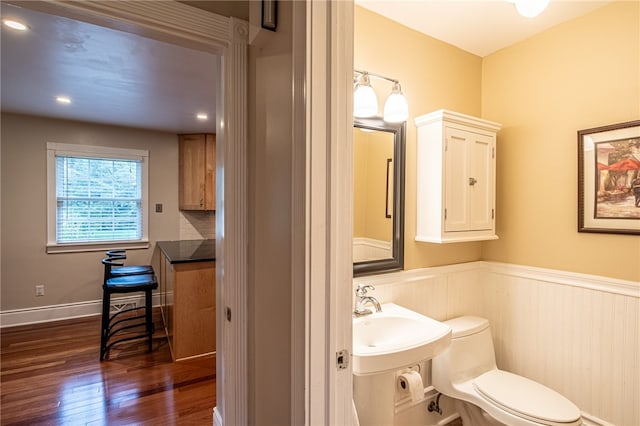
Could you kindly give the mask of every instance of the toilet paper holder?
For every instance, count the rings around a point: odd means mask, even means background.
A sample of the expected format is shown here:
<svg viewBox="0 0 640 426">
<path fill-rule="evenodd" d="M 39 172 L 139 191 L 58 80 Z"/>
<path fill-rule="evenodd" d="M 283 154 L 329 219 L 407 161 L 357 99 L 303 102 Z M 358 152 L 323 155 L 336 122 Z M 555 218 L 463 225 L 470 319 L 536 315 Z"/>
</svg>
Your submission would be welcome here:
<svg viewBox="0 0 640 426">
<path fill-rule="evenodd" d="M 410 368 L 400 372 L 397 376 L 396 381 L 397 391 L 402 394 L 407 395 L 414 402 L 424 399 L 424 386 L 419 367 L 417 368 Z"/>
</svg>

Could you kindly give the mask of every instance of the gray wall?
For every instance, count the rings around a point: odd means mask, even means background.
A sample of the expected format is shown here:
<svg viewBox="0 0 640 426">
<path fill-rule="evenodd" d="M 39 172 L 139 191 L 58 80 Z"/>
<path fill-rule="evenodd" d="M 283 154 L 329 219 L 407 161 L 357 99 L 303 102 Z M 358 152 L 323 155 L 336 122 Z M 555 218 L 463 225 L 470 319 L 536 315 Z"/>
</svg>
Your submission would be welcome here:
<svg viewBox="0 0 640 426">
<path fill-rule="evenodd" d="M 159 203 L 165 204 L 163 214 L 150 209 L 149 218 L 149 238 L 152 245 L 150 249 L 129 251 L 128 263 L 149 263 L 152 259 L 155 240 L 178 239 L 178 142 L 175 134 L 51 119 L 2 112 L 1 133 L 1 254 L 1 294 L 0 307 L 1 311 L 97 300 L 101 300 L 102 252 L 46 254 L 47 229 L 46 206 L 46 143 L 50 142 L 108 146 L 149 150 L 149 207 Z M 35 297 L 33 287 L 38 284 L 45 284 L 45 296 Z"/>
<path fill-rule="evenodd" d="M 250 124 L 248 145 L 249 233 L 249 393 L 249 424 L 265 426 L 290 424 L 292 403 L 291 386 L 291 365 L 292 343 L 291 337 L 292 259 L 292 154 L 293 150 L 292 113 L 292 2 L 282 1 L 278 3 L 278 27 L 275 33 L 265 33 L 259 47 L 251 47 L 249 59 L 249 120 Z"/>
</svg>

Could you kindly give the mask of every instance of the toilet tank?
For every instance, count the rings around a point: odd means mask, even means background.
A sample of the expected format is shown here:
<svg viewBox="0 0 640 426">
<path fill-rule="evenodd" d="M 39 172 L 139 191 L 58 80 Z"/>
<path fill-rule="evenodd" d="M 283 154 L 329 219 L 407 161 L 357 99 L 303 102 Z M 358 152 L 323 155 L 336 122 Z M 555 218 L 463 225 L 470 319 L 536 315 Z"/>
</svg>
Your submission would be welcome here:
<svg viewBox="0 0 640 426">
<path fill-rule="evenodd" d="M 433 384 L 438 389 L 438 384 L 462 382 L 478 376 L 483 373 L 496 368 L 495 355 L 490 326 L 487 319 L 471 316 L 462 316 L 444 322 L 452 328 L 451 344 L 446 350 L 433 359 Z"/>
</svg>

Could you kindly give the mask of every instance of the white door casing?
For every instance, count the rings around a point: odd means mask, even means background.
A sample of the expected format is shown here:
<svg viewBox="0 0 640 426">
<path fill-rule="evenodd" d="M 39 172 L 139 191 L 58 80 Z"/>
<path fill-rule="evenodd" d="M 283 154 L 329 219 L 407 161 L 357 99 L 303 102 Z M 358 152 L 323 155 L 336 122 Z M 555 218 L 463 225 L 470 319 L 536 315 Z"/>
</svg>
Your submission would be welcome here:
<svg viewBox="0 0 640 426">
<path fill-rule="evenodd" d="M 353 1 L 295 3 L 294 18 L 305 17 L 305 25 L 295 25 L 294 80 L 294 137 L 305 136 L 305 150 L 292 154 L 294 174 L 305 184 L 294 187 L 294 208 L 299 218 L 292 224 L 295 232 L 304 230 L 304 246 L 305 268 L 292 270 L 293 278 L 305 277 L 304 312 L 292 305 L 292 315 L 304 315 L 304 330 L 292 329 L 293 348 L 305 347 L 303 381 L 296 377 L 302 365 L 292 364 L 295 369 L 293 393 L 304 393 L 304 408 L 293 404 L 292 424 L 319 425 L 347 425 L 352 423 L 351 367 L 340 371 L 336 367 L 336 351 L 346 349 L 351 353 L 352 223 L 352 127 Z M 248 24 L 242 20 L 223 17 L 172 1 L 154 2 L 93 2 L 22 2 L 21 6 L 155 38 L 183 46 L 206 50 L 222 56 L 223 77 L 217 101 L 217 164 L 216 247 L 217 337 L 218 357 L 217 405 L 213 422 L 218 425 L 244 425 L 248 423 L 247 354 L 247 134 L 247 52 Z M 304 202 L 304 220 L 300 220 L 302 199 Z M 304 155 L 304 168 L 298 162 Z M 226 320 L 227 312 L 231 313 L 231 321 Z"/>
<path fill-rule="evenodd" d="M 246 161 L 247 137 L 247 56 L 248 23 L 240 19 L 225 17 L 173 1 L 151 2 L 104 1 L 60 2 L 31 1 L 15 3 L 19 6 L 157 39 L 184 47 L 207 51 L 221 56 L 222 77 L 217 92 L 216 192 L 216 274 L 217 348 L 222 348 L 217 355 L 217 403 L 213 421 L 218 424 L 237 425 L 247 424 L 248 409 L 247 368 L 247 209 Z M 231 321 L 224 320 L 228 308 L 231 313 Z"/>
<path fill-rule="evenodd" d="M 353 264 L 351 243 L 353 208 L 352 194 L 353 156 L 352 136 L 353 132 L 352 100 L 353 68 L 353 31 L 354 7 L 352 1 L 318 2 L 307 2 L 307 59 L 307 140 L 308 158 L 306 175 L 308 184 L 307 205 L 307 263 L 306 282 L 307 366 L 306 425 L 349 425 L 353 423 L 352 390 L 352 373 L 350 362 L 346 369 L 338 370 L 336 364 L 337 352 L 344 349 L 350 354 L 352 349 L 351 325 Z"/>
</svg>

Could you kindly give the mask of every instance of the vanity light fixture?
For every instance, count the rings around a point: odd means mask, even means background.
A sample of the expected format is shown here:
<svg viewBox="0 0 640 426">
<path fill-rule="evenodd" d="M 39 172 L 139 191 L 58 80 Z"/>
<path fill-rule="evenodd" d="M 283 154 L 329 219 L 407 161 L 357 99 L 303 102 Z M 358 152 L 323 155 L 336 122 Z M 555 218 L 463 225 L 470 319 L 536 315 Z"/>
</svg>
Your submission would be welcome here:
<svg viewBox="0 0 640 426">
<path fill-rule="evenodd" d="M 533 18 L 537 16 L 545 10 L 549 3 L 549 0 L 507 0 L 510 2 L 515 4 L 516 9 L 521 16 L 529 18 Z"/>
<path fill-rule="evenodd" d="M 365 71 L 354 70 L 354 117 L 359 118 L 367 118 L 376 116 L 378 112 L 378 103 L 376 94 L 370 82 L 370 76 L 393 83 L 392 92 L 385 101 L 383 118 L 385 122 L 394 123 L 401 123 L 408 119 L 409 114 L 407 101 L 402 92 L 400 84 L 398 80 Z"/>
<path fill-rule="evenodd" d="M 363 72 L 355 79 L 354 96 L 354 116 L 360 118 L 367 118 L 375 116 L 378 111 L 378 104 L 377 97 L 370 83 L 369 75 L 367 72 Z"/>
<path fill-rule="evenodd" d="M 392 92 L 386 100 L 384 108 L 384 120 L 393 123 L 398 123 L 406 121 L 409 114 L 407 101 L 402 92 L 399 82 L 395 82 L 393 85 Z"/>
</svg>

